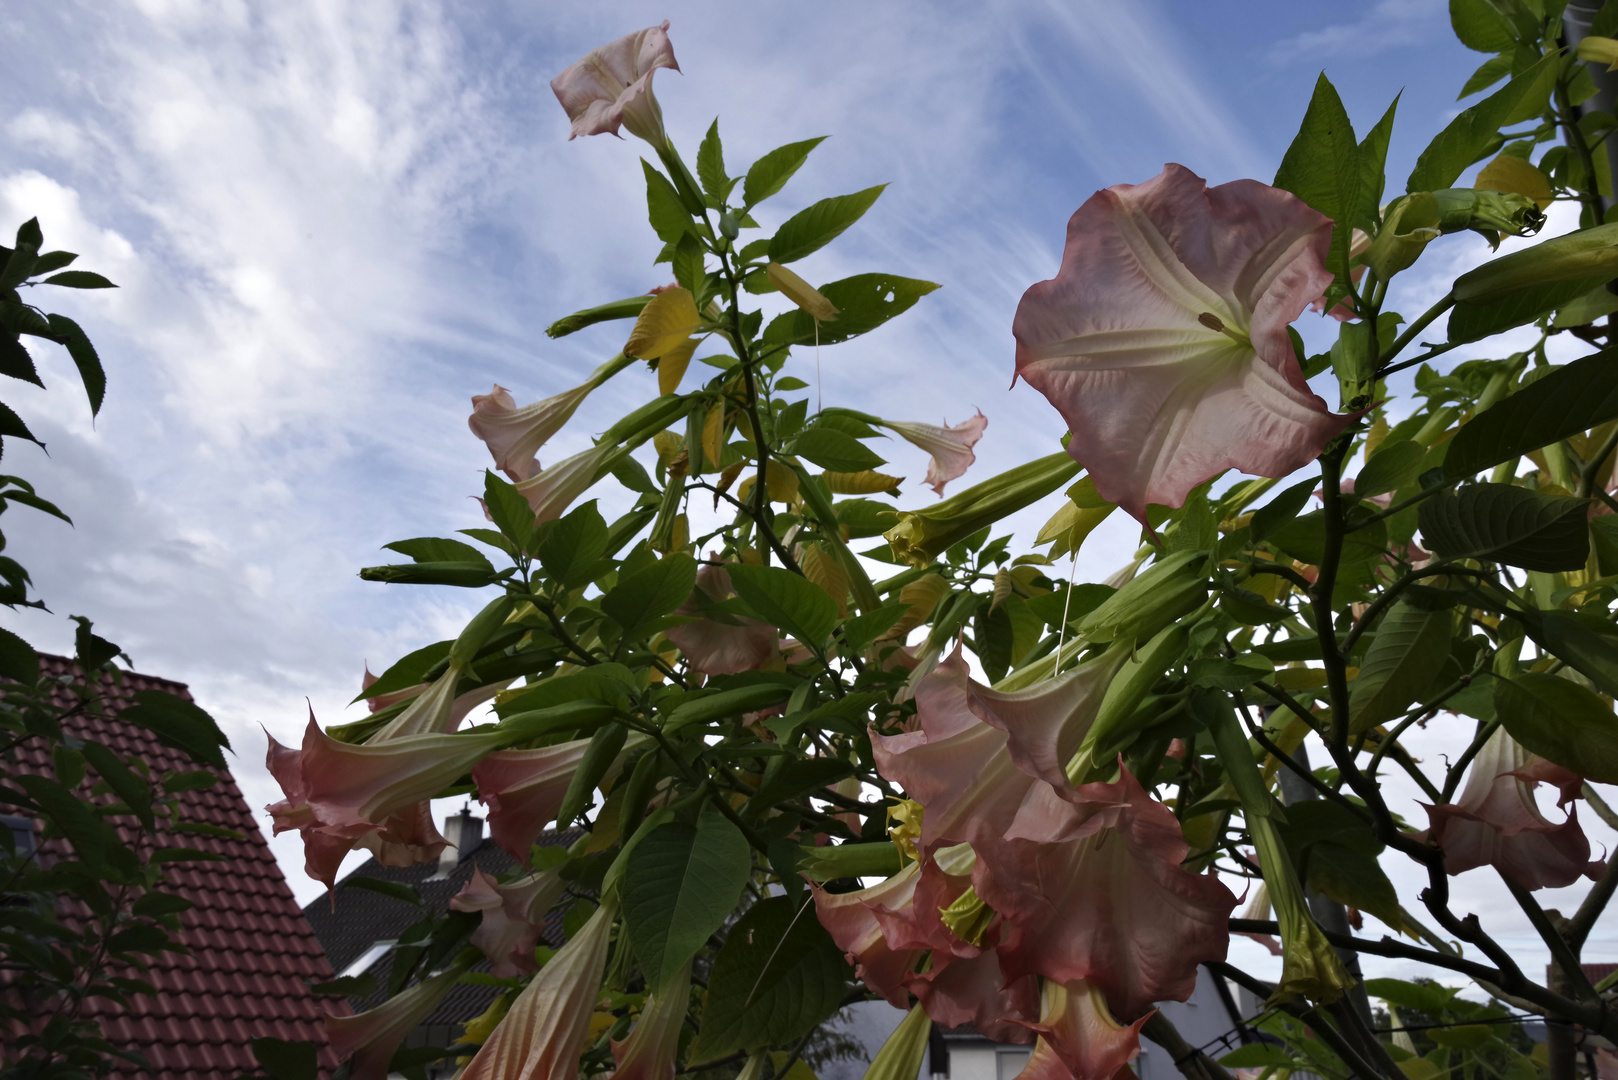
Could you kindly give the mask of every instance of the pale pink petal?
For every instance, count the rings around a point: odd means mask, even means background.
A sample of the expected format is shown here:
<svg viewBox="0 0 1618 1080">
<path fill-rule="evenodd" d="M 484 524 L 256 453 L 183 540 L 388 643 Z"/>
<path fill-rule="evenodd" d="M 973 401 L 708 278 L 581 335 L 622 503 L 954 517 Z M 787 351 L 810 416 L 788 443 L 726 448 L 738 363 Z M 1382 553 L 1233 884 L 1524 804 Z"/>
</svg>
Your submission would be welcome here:
<svg viewBox="0 0 1618 1080">
<path fill-rule="evenodd" d="M 460 1076 L 458 1080 L 577 1080 L 580 1056 L 596 1004 L 616 911 L 604 904 L 551 959 L 530 982 Z"/>
<path fill-rule="evenodd" d="M 543 935 L 545 915 L 565 893 L 566 883 L 554 872 L 535 873 L 504 885 L 475 867 L 473 877 L 448 904 L 454 911 L 482 911 L 481 923 L 470 939 L 472 945 L 482 951 L 491 964 L 491 973 L 499 977 L 511 977 L 539 969 L 533 951 Z"/>
<path fill-rule="evenodd" d="M 498 385 L 487 395 L 474 395 L 469 425 L 473 433 L 485 442 L 498 468 L 514 481 L 527 480 L 538 471 L 537 454 L 540 448 L 566 424 L 580 404 L 597 385 L 594 379 L 563 393 L 518 409 L 508 391 Z"/>
<path fill-rule="evenodd" d="M 447 733 L 457 730 L 462 720 L 477 706 L 491 700 L 509 685 L 511 680 L 486 685 L 456 696 L 447 712 L 442 717 L 444 722 L 432 730 L 440 730 Z M 370 712 L 374 713 L 397 703 L 417 698 L 430 688 L 428 684 L 418 684 L 403 689 L 365 699 Z M 368 688 L 378 680 L 369 670 L 367 665 L 362 683 L 362 690 Z M 373 735 L 372 742 L 377 740 Z"/>
<path fill-rule="evenodd" d="M 679 1040 L 689 1007 L 691 962 L 687 961 L 684 969 L 647 1001 L 627 1039 L 612 1041 L 611 1048 L 618 1066 L 613 1075 L 616 1080 L 675 1080 Z"/>
<path fill-rule="evenodd" d="M 1150 182 L 1098 191 L 1072 217 L 1059 276 L 1031 287 L 1021 301 L 1014 324 L 1017 372 L 1056 406 L 1073 434 L 1068 453 L 1087 467 L 1100 495 L 1144 521 L 1148 502 L 1178 508 L 1192 488 L 1230 467 L 1265 476 L 1283 476 L 1311 461 L 1352 418 L 1335 415 L 1307 387 L 1286 328 L 1332 279 L 1323 261 L 1329 245 L 1331 222 L 1288 193 L 1246 179 L 1211 188 L 1185 168 L 1172 164 Z"/>
<path fill-rule="evenodd" d="M 489 807 L 488 822 L 491 836 L 499 846 L 525 865 L 529 864 L 532 845 L 541 832 L 555 817 L 590 739 L 582 739 L 537 749 L 496 751 L 487 755 L 473 767 L 472 774 L 481 801 Z"/>
<path fill-rule="evenodd" d="M 360 838 L 355 845 L 370 850 L 382 866 L 403 867 L 436 860 L 449 843 L 441 834 L 432 816 L 430 802 L 423 800 L 388 817 L 376 829 Z"/>
<path fill-rule="evenodd" d="M 996 950 L 986 950 L 973 957 L 961 957 L 946 953 L 934 953 L 930 970 L 912 977 L 908 985 L 934 1022 L 946 1026 L 969 1024 L 986 1037 L 998 1042 L 1025 1044 L 1032 1042 L 1035 1036 L 1027 1025 L 1039 1016 L 1039 983 L 1033 975 L 1008 979 L 1001 967 Z"/>
<path fill-rule="evenodd" d="M 976 460 L 972 449 L 981 438 L 987 424 L 986 418 L 979 409 L 973 418 L 956 425 L 943 427 L 911 422 L 885 422 L 885 426 L 899 434 L 908 441 L 929 453 L 932 458 L 924 481 L 941 497 L 948 482 L 962 476 Z"/>
<path fill-rule="evenodd" d="M 1513 773 L 1519 778 L 1537 783 L 1544 783 L 1558 790 L 1558 807 L 1565 808 L 1574 800 L 1582 797 L 1584 778 L 1576 773 L 1537 755 L 1529 754 L 1525 765 Z"/>
<path fill-rule="evenodd" d="M 655 144 L 664 139 L 661 112 L 651 89 L 652 76 L 660 66 L 680 71 L 666 32 L 670 23 L 666 20 L 659 26 L 638 31 L 594 50 L 550 81 L 553 90 L 572 123 L 570 137 L 617 132 L 620 124 L 628 127 L 633 134 Z"/>
<path fill-rule="evenodd" d="M 698 616 L 691 621 L 668 629 L 664 634 L 684 655 L 693 670 L 709 675 L 733 674 L 757 669 L 775 654 L 778 634 L 775 628 L 754 618 L 716 613 L 707 617 L 700 617 L 709 606 L 733 596 L 734 592 L 728 573 L 723 567 L 705 564 L 699 568 L 696 585 L 690 598 L 676 611 L 675 615 Z"/>
<path fill-rule="evenodd" d="M 383 1080 L 388 1074 L 388 1066 L 399 1047 L 412 1031 L 436 1009 L 456 983 L 463 969 L 452 967 L 395 995 L 376 1008 L 351 1016 L 326 1016 L 325 1023 L 330 1049 L 340 1061 L 352 1058 L 351 1074 L 355 1080 Z"/>
<path fill-rule="evenodd" d="M 561 517 L 572 503 L 595 483 L 599 474 L 608 469 L 621 452 L 617 446 L 603 444 L 564 459 L 516 483 L 516 490 L 525 497 L 536 516 L 536 522 L 543 523 Z"/>
<path fill-rule="evenodd" d="M 1000 844 L 979 848 L 974 880 L 979 896 L 1005 918 L 999 955 L 1008 975 L 1036 974 L 1065 983 L 1083 978 L 1098 987 L 1118 1014 L 1135 1017 L 1160 1000 L 1186 1000 L 1195 988 L 1198 964 L 1225 958 L 1229 940 L 1228 920 L 1237 898 L 1213 876 L 1192 874 L 1180 866 L 1190 849 L 1172 812 L 1149 796 L 1122 765 L 1119 781 L 1057 791 L 1046 784 L 1036 788 Z"/>
<path fill-rule="evenodd" d="M 833 894 L 813 882 L 812 891 L 818 919 L 870 990 L 898 1008 L 909 1008 L 906 981 L 913 972 L 923 950 L 914 946 L 890 946 L 877 913 L 879 908 L 891 918 L 896 913 L 908 910 L 920 875 L 920 864 L 912 863 L 898 874 L 872 887 L 845 893 Z"/>
<path fill-rule="evenodd" d="M 1590 861 L 1590 845 L 1571 808 L 1565 822 L 1553 824 L 1540 813 L 1533 796 L 1534 779 L 1524 779 L 1521 773 L 1529 768 L 1529 754 L 1502 729 L 1498 729 L 1474 758 L 1458 803 L 1428 807 L 1431 839 L 1445 852 L 1445 869 L 1452 874 L 1491 864 L 1504 878 L 1528 890 L 1569 886 L 1581 876 L 1597 878 L 1604 864 Z"/>
<path fill-rule="evenodd" d="M 1120 1025 L 1113 1017 L 1102 994 L 1096 987 L 1081 980 L 1065 984 L 1047 981 L 1042 988 L 1040 1021 L 1028 1026 L 1040 1035 L 1029 1064 L 1020 1075 L 1025 1080 L 1048 1077 L 1052 1080 L 1111 1080 L 1116 1076 L 1128 1075 L 1128 1063 L 1140 1055 L 1139 1031 L 1152 1014 L 1148 1012 L 1128 1026 Z"/>
</svg>

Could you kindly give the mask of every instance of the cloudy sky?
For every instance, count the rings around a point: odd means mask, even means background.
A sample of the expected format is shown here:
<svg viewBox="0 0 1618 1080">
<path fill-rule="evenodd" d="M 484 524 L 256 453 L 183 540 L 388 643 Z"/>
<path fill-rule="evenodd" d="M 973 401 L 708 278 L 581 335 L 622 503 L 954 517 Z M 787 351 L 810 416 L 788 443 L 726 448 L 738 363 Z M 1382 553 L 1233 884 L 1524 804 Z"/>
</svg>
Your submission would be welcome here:
<svg viewBox="0 0 1618 1080">
<path fill-rule="evenodd" d="M 57 614 L 3 619 L 47 649 L 69 649 L 66 614 L 87 614 L 146 671 L 185 681 L 233 738 L 239 783 L 256 806 L 277 796 L 262 767 L 263 727 L 291 743 L 311 704 L 323 723 L 344 720 L 362 670 L 454 633 L 478 602 L 465 592 L 360 583 L 357 568 L 382 561 L 381 543 L 481 524 L 474 501 L 487 453 L 465 428 L 469 396 L 500 382 L 524 402 L 566 388 L 621 345 L 621 326 L 550 342 L 541 330 L 559 315 L 666 282 L 645 217 L 638 143 L 604 137 L 571 142 L 547 80 L 594 45 L 666 18 L 683 73 L 656 77 L 672 136 L 689 157 L 717 115 L 732 173 L 775 145 L 816 135 L 832 137 L 759 217 L 769 226 L 816 198 L 891 182 L 878 206 L 838 244 L 799 265 L 812 281 L 881 269 L 943 284 L 899 323 L 820 358 L 823 396 L 900 419 L 961 421 L 977 406 L 990 417 L 975 476 L 1051 451 L 1063 429 L 1054 411 L 1025 386 L 1010 391 L 1012 313 L 1024 288 L 1056 271 L 1067 216 L 1099 186 L 1145 180 L 1174 160 L 1215 181 L 1272 177 L 1319 71 L 1329 70 L 1361 131 L 1403 90 L 1390 167 L 1394 191 L 1480 59 L 1450 38 L 1442 1 L 1316 2 L 823 2 L 812 7 L 722 2 L 551 4 L 287 0 L 63 0 L 9 10 L 0 98 L 0 231 L 38 215 L 49 246 L 74 250 L 121 289 L 48 298 L 87 326 L 109 368 L 108 403 L 94 425 L 63 356 L 42 357 L 49 394 L 15 383 L 6 396 L 50 447 L 12 446 L 6 461 L 74 516 L 75 528 L 14 513 L 11 546 Z M 650 375 L 625 374 L 593 397 L 549 456 L 570 452 L 656 389 Z M 1121 526 L 1090 541 L 1078 572 L 1099 579 L 1125 560 L 1134 538 Z M 1462 888 L 1532 965 L 1544 953 L 1490 891 Z M 1423 264 L 1440 272 L 1482 257 L 1482 244 L 1458 238 Z M 274 842 L 299 897 L 313 897 L 295 836 Z M 1411 274 L 1408 315 L 1443 290 Z M 900 443 L 893 464 L 918 481 L 926 459 Z"/>
</svg>

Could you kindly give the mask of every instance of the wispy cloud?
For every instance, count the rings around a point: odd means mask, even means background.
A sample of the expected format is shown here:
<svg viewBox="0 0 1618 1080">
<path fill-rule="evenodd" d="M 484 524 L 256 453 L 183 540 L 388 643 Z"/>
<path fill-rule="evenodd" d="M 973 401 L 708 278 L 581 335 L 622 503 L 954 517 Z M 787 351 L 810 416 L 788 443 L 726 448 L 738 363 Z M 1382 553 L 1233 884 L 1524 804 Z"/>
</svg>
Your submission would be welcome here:
<svg viewBox="0 0 1618 1080">
<path fill-rule="evenodd" d="M 1447 7 L 1443 0 L 1379 0 L 1359 17 L 1348 21 L 1331 23 L 1276 42 L 1269 50 L 1270 59 L 1277 64 L 1318 64 L 1331 60 L 1362 59 L 1393 50 L 1417 46 L 1448 38 Z M 1328 8 L 1321 11 L 1335 13 L 1339 8 Z"/>
</svg>

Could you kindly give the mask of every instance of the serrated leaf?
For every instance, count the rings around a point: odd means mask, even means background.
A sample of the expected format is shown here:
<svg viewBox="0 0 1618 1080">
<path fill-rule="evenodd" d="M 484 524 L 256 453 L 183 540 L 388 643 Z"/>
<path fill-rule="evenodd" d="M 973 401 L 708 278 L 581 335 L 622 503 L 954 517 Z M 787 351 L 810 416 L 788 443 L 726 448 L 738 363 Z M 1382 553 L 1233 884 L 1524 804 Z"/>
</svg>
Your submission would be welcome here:
<svg viewBox="0 0 1618 1080">
<path fill-rule="evenodd" d="M 729 567 L 730 576 L 737 593 L 759 618 L 795 637 L 802 643 L 816 650 L 823 648 L 837 622 L 837 606 L 825 592 L 806 579 L 783 568 L 737 564 Z"/>
<path fill-rule="evenodd" d="M 850 968 L 812 911 L 784 896 L 766 899 L 753 905 L 732 928 L 713 966 L 703 1007 L 703 1026 L 691 1054 L 707 1060 L 739 1050 L 786 1044 L 810 1031 L 839 1007 Z"/>
<path fill-rule="evenodd" d="M 828 323 L 818 322 L 807 312 L 795 308 L 773 318 L 765 329 L 763 340 L 771 344 L 835 344 L 869 332 L 909 309 L 923 296 L 939 288 L 936 283 L 879 273 L 868 273 L 828 283 L 818 291 L 840 311 L 837 320 Z"/>
<path fill-rule="evenodd" d="M 8 336 L 0 335 L 0 374 L 11 377 L 43 387 L 44 385 L 38 374 L 32 358 L 25 347 L 17 340 Z"/>
<path fill-rule="evenodd" d="M 778 192 L 805 161 L 809 153 L 827 137 L 819 137 L 787 144 L 769 152 L 757 160 L 748 171 L 743 187 L 744 204 L 749 208 Z M 744 251 L 744 258 L 752 258 Z"/>
<path fill-rule="evenodd" d="M 94 814 L 88 805 L 65 787 L 48 777 L 36 775 L 22 775 L 11 778 L 40 809 L 48 825 L 53 826 L 72 845 L 74 853 L 90 867 L 99 868 L 109 848 L 118 843 L 114 832 Z"/>
<path fill-rule="evenodd" d="M 0 627 L 0 676 L 26 687 L 32 687 L 38 685 L 40 661 L 36 650 L 23 639 L 12 631 Z"/>
<path fill-rule="evenodd" d="M 1526 749 L 1591 781 L 1618 784 L 1618 717 L 1600 696 L 1571 681 L 1545 673 L 1526 673 L 1510 679 L 1495 679 L 1494 700 L 1496 712 L 1510 735 Z"/>
<path fill-rule="evenodd" d="M 874 186 L 852 194 L 821 199 L 785 221 L 771 239 L 768 252 L 771 261 L 784 264 L 803 258 L 824 246 L 857 221 L 885 190 L 886 184 Z M 842 306 L 823 288 L 822 292 L 841 312 Z"/>
<path fill-rule="evenodd" d="M 845 473 L 869 471 L 885 463 L 881 457 L 855 438 L 824 426 L 816 426 L 803 431 L 793 443 L 791 452 L 827 470 Z"/>
<path fill-rule="evenodd" d="M 1418 522 L 1425 547 L 1446 558 L 1481 558 L 1530 570 L 1550 572 L 1582 569 L 1588 556 L 1589 536 L 1586 521 L 1588 500 L 1539 493 L 1506 484 L 1481 483 L 1466 486 L 1457 493 L 1442 493 L 1426 500 L 1418 510 Z"/>
<path fill-rule="evenodd" d="M 1453 480 L 1470 476 L 1554 442 L 1571 437 L 1618 417 L 1618 350 L 1605 350 L 1572 362 L 1539 379 L 1490 407 L 1465 424 L 1451 441 L 1443 462 L 1444 474 Z"/>
<path fill-rule="evenodd" d="M 659 826 L 639 842 L 629 853 L 623 886 L 623 909 L 628 934 L 649 989 L 655 993 L 719 931 L 735 908 L 752 869 L 750 846 L 739 830 L 723 816 L 711 810 L 700 815 L 695 826 L 677 821 Z"/>
<path fill-rule="evenodd" d="M 1450 652 L 1453 617 L 1449 609 L 1430 611 L 1399 601 L 1386 612 L 1367 650 L 1350 693 L 1350 730 L 1357 734 L 1395 719 L 1427 692 Z"/>
<path fill-rule="evenodd" d="M 1547 101 L 1559 69 L 1561 57 L 1554 52 L 1545 56 L 1493 94 L 1457 115 L 1422 152 L 1407 184 L 1407 192 L 1432 191 L 1451 187 L 1463 171 L 1496 144 L 1500 128 L 1537 116 Z M 1463 0 L 1479 7 L 1487 6 L 1486 0 Z"/>
<path fill-rule="evenodd" d="M 17 414 L 6 405 L 0 402 L 0 439 L 7 436 L 26 439 L 42 446 L 45 445 L 36 438 Z"/>
<path fill-rule="evenodd" d="M 65 346 L 79 373 L 91 405 L 93 415 L 98 413 L 105 397 L 106 377 L 98 355 L 88 337 L 77 323 L 65 316 L 53 314 L 48 319 L 49 325 L 57 340 Z"/>
<path fill-rule="evenodd" d="M 85 740 L 81 749 L 88 763 L 114 793 L 149 830 L 155 826 L 152 809 L 152 792 L 150 786 L 125 764 L 121 758 L 103 744 L 94 740 Z"/>
</svg>

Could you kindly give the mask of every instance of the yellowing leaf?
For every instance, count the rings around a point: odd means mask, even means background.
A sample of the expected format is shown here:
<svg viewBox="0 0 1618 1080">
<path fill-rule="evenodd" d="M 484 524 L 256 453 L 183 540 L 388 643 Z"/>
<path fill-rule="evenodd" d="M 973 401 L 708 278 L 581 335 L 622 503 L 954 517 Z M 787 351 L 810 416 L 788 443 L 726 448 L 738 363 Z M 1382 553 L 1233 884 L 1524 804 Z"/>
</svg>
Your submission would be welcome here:
<svg viewBox="0 0 1618 1080">
<path fill-rule="evenodd" d="M 701 328 L 701 318 L 690 292 L 682 287 L 674 287 L 654 296 L 639 315 L 623 350 L 626 355 L 645 360 L 656 359 L 678 347 Z"/>
<path fill-rule="evenodd" d="M 1274 683 L 1289 691 L 1298 691 L 1323 688 L 1327 683 L 1326 672 L 1323 668 L 1289 667 L 1275 672 Z"/>
<path fill-rule="evenodd" d="M 683 446 L 683 438 L 674 432 L 666 429 L 653 435 L 653 443 L 660 463 L 666 468 L 676 460 Z"/>
<path fill-rule="evenodd" d="M 674 393 L 678 388 L 681 380 L 688 367 L 699 341 L 693 337 L 687 339 L 659 357 L 657 370 L 660 393 L 665 395 Z"/>
<path fill-rule="evenodd" d="M 991 604 L 991 612 L 998 608 L 1013 592 L 1013 580 L 1010 568 L 1003 567 L 995 573 Z"/>
<path fill-rule="evenodd" d="M 948 581 L 939 574 L 932 573 L 902 587 L 898 599 L 911 606 L 895 626 L 883 635 L 883 639 L 900 638 L 929 619 L 939 603 L 951 590 Z"/>
<path fill-rule="evenodd" d="M 799 501 L 799 482 L 797 473 L 790 468 L 771 459 L 767 466 L 766 476 L 768 497 L 771 502 L 779 502 L 795 506 Z M 745 503 L 756 479 L 756 467 L 749 470 L 749 475 L 743 478 L 737 493 L 738 499 Z"/>
<path fill-rule="evenodd" d="M 856 495 L 880 493 L 895 490 L 899 485 L 902 478 L 885 475 L 868 469 L 857 472 L 825 472 L 821 474 L 823 479 L 832 493 L 843 495 Z"/>
<path fill-rule="evenodd" d="M 799 565 L 807 579 L 825 591 L 838 606 L 839 617 L 846 617 L 849 582 L 848 574 L 836 558 L 820 544 L 803 545 L 798 555 Z"/>
<path fill-rule="evenodd" d="M 717 509 L 722 494 L 726 492 L 736 480 L 747 466 L 747 462 L 735 462 L 723 470 L 715 487 L 714 505 Z"/>
<path fill-rule="evenodd" d="M 1481 169 L 1477 176 L 1475 186 L 1480 189 L 1519 194 L 1535 200 L 1541 211 L 1549 206 L 1553 198 L 1553 191 L 1548 177 L 1537 167 L 1525 159 L 1511 154 L 1501 154 Z"/>
<path fill-rule="evenodd" d="M 710 467 L 722 459 L 724 447 L 723 439 L 725 412 L 724 402 L 720 401 L 710 408 L 704 420 L 701 439 L 704 460 Z"/>
<path fill-rule="evenodd" d="M 772 284 L 798 307 L 820 322 L 834 321 L 839 313 L 837 308 L 824 296 L 793 271 L 775 262 L 766 264 L 766 274 Z"/>
</svg>

